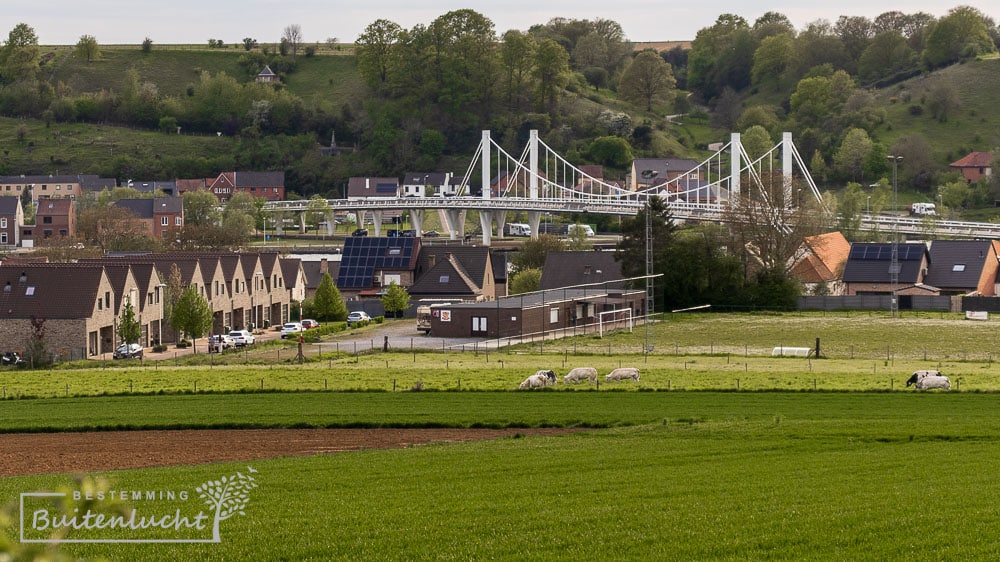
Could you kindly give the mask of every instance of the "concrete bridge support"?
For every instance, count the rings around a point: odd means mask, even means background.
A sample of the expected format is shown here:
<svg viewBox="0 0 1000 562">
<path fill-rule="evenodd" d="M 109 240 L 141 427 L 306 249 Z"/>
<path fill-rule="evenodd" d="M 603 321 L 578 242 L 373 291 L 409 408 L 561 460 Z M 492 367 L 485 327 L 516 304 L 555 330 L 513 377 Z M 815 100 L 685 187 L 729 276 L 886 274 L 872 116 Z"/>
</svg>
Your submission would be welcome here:
<svg viewBox="0 0 1000 562">
<path fill-rule="evenodd" d="M 465 233 L 465 228 L 466 210 L 452 210 L 450 209 L 445 211 L 447 226 L 450 239 L 464 239 Z"/>
<path fill-rule="evenodd" d="M 528 223 L 531 230 L 531 239 L 537 239 L 539 234 L 539 228 L 541 221 L 542 212 L 538 211 L 528 211 Z"/>
<path fill-rule="evenodd" d="M 482 235 L 482 244 L 485 246 L 489 246 L 491 242 L 492 228 L 493 221 L 492 220 L 493 211 L 481 210 L 479 213 L 479 217 Z"/>
<path fill-rule="evenodd" d="M 421 209 L 416 209 L 409 211 L 411 225 L 417 237 L 421 237 L 423 232 L 423 227 L 425 215 L 425 210 Z"/>
<path fill-rule="evenodd" d="M 495 211 L 497 230 L 497 237 L 503 240 L 504 236 L 504 227 L 505 229 L 507 210 L 499 210 Z"/>
</svg>

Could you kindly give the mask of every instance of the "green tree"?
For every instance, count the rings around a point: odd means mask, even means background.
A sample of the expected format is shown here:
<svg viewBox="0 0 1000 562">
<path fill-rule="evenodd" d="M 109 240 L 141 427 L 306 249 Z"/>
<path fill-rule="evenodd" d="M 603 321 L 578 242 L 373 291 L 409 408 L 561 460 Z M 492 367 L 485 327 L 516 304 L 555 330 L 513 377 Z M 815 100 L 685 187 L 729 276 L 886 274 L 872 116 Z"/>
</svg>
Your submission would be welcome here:
<svg viewBox="0 0 1000 562">
<path fill-rule="evenodd" d="M 618 90 L 623 98 L 629 101 L 643 104 L 647 112 L 651 111 L 654 103 L 668 103 L 674 98 L 676 82 L 671 66 L 667 63 L 654 50 L 644 50 L 637 55 L 626 69 L 621 79 Z"/>
<path fill-rule="evenodd" d="M 348 313 L 346 305 L 343 300 L 339 291 L 328 271 L 323 276 L 317 288 L 313 301 L 313 310 L 317 320 L 324 321 L 342 321 L 346 319 Z"/>
<path fill-rule="evenodd" d="M 117 329 L 119 343 L 124 344 L 138 343 L 141 336 L 141 327 L 136 317 L 135 312 L 130 299 L 126 298 Z"/>
<path fill-rule="evenodd" d="M 559 92 L 569 83 L 569 56 L 565 49 L 553 40 L 548 39 L 541 42 L 536 49 L 535 63 L 532 74 L 536 80 L 536 107 L 541 111 L 550 111 L 555 109 L 557 105 Z"/>
<path fill-rule="evenodd" d="M 219 223 L 221 219 L 220 204 L 218 199 L 212 192 L 202 189 L 185 191 L 182 196 L 183 202 L 185 224 L 193 226 L 204 226 L 215 225 Z"/>
<path fill-rule="evenodd" d="M 515 113 L 520 113 L 528 100 L 529 83 L 531 79 L 531 72 L 537 44 L 534 38 L 530 35 L 517 30 L 510 30 L 503 35 L 499 56 L 500 56 L 501 86 L 503 94 L 504 103 L 508 112 Z"/>
<path fill-rule="evenodd" d="M 257 40 L 250 37 L 246 37 L 242 39 L 242 44 L 246 52 L 247 51 L 251 51 L 257 47 Z"/>
<path fill-rule="evenodd" d="M 258 208 L 255 200 L 259 199 L 244 192 L 240 192 L 233 195 L 226 204 L 222 212 L 222 228 L 231 235 L 234 241 L 241 245 L 249 241 L 253 235 L 256 228 L 258 213 Z"/>
<path fill-rule="evenodd" d="M 172 312 L 171 323 L 175 330 L 182 332 L 186 337 L 190 337 L 193 342 L 205 335 L 212 326 L 213 312 L 208 302 L 197 290 L 194 286 L 188 286 L 183 291 L 178 301 L 174 304 Z"/>
<path fill-rule="evenodd" d="M 774 143 L 765 127 L 755 125 L 743 132 L 740 139 L 743 146 L 748 155 L 752 160 L 756 160 L 765 154 L 774 147 Z"/>
<path fill-rule="evenodd" d="M 856 128 L 849 130 L 834 157 L 834 163 L 840 173 L 845 177 L 855 181 L 863 180 L 864 165 L 874 144 L 865 130 Z"/>
<path fill-rule="evenodd" d="M 595 162 L 608 166 L 620 168 L 628 166 L 633 161 L 633 153 L 627 140 L 617 136 L 608 136 L 595 139 L 591 144 L 588 151 L 589 157 Z"/>
<path fill-rule="evenodd" d="M 861 55 L 858 65 L 858 75 L 862 81 L 873 81 L 916 70 L 919 65 L 919 56 L 910 46 L 905 38 L 899 31 L 889 30 L 875 36 Z"/>
<path fill-rule="evenodd" d="M 795 54 L 793 37 L 791 33 L 785 33 L 764 38 L 753 55 L 754 60 L 751 74 L 753 84 L 776 91 L 780 90 L 784 84 L 783 80 L 787 77 L 787 71 L 792 65 Z"/>
<path fill-rule="evenodd" d="M 82 35 L 76 45 L 74 51 L 77 56 L 85 60 L 89 63 L 95 60 L 99 60 L 101 56 L 100 48 L 96 38 L 91 35 Z"/>
<path fill-rule="evenodd" d="M 927 95 L 927 105 L 932 117 L 942 123 L 947 122 L 949 117 L 957 113 L 961 106 L 961 102 L 959 94 L 957 90 L 952 84 L 944 82 L 938 82 L 929 88 Z"/>
<path fill-rule="evenodd" d="M 622 236 L 615 253 L 615 258 L 621 265 L 622 272 L 625 277 L 635 277 L 647 275 L 647 237 L 652 245 L 652 265 L 654 274 L 666 273 L 669 269 L 670 252 L 676 236 L 676 227 L 665 200 L 657 196 L 651 196 L 641 211 L 634 217 L 622 223 Z M 654 287 L 658 287 L 656 300 L 662 302 L 661 298 L 665 296 L 666 284 L 654 280 Z M 647 231 L 647 224 L 651 227 Z"/>
<path fill-rule="evenodd" d="M 9 83 L 19 80 L 32 80 L 36 75 L 38 70 L 39 54 L 38 38 L 33 28 L 23 23 L 18 23 L 10 32 L 7 40 L 0 52 L 0 78 Z"/>
<path fill-rule="evenodd" d="M 147 54 L 152 51 L 153 42 L 151 38 L 147 37 L 143 41 L 141 47 L 141 51 Z"/>
<path fill-rule="evenodd" d="M 699 30 L 692 44 L 688 59 L 689 64 L 687 78 L 689 89 L 699 91 L 705 99 L 713 100 L 720 96 L 727 86 L 738 93 L 751 83 L 751 73 L 756 44 L 747 21 L 738 15 L 727 13 L 719 16 L 713 26 Z"/>
<path fill-rule="evenodd" d="M 923 54 L 924 63 L 932 69 L 984 54 L 996 52 L 996 47 L 989 33 L 988 18 L 977 9 L 969 6 L 959 6 L 949 11 L 948 15 L 938 20 L 931 28 Z"/>
<path fill-rule="evenodd" d="M 547 255 L 550 251 L 564 251 L 566 248 L 565 243 L 559 237 L 548 234 L 540 234 L 537 238 L 526 240 L 523 244 L 520 250 L 511 260 L 512 267 L 515 273 L 527 269 L 541 269 L 545 262 Z"/>
<path fill-rule="evenodd" d="M 531 268 L 522 270 L 512 275 L 509 281 L 509 294 L 514 295 L 528 293 L 540 290 L 540 284 L 542 273 L 541 268 Z"/>
<path fill-rule="evenodd" d="M 381 302 L 386 313 L 391 317 L 398 318 L 406 311 L 410 304 L 410 295 L 406 289 L 393 281 L 386 289 L 385 293 L 381 298 Z"/>
<path fill-rule="evenodd" d="M 400 40 L 404 30 L 397 24 L 391 21 L 383 19 L 378 19 L 367 26 L 355 42 L 358 70 L 371 89 L 377 92 L 382 92 L 387 87 L 389 78 L 397 60 L 396 45 Z"/>
<path fill-rule="evenodd" d="M 166 280 L 166 285 L 163 296 L 163 320 L 168 323 L 171 328 L 175 333 L 179 331 L 172 323 L 174 306 L 179 301 L 184 289 L 182 277 L 179 267 L 177 263 L 172 263 L 166 275 L 162 272 L 158 272 L 160 278 Z"/>
<path fill-rule="evenodd" d="M 320 222 L 331 216 L 331 208 L 326 199 L 322 196 L 317 194 L 312 196 L 307 203 L 306 219 L 308 224 L 317 229 Z"/>
</svg>

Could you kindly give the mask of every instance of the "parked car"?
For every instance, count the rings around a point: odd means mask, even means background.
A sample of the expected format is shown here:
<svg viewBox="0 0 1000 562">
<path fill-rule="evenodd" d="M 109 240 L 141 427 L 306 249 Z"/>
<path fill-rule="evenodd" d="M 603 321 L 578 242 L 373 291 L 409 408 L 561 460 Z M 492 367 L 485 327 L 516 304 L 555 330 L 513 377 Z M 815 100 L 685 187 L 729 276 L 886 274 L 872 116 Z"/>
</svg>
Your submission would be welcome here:
<svg viewBox="0 0 1000 562">
<path fill-rule="evenodd" d="M 1 359 L 0 357 L 0 362 L 4 366 L 20 366 L 25 364 L 25 362 L 20 356 L 17 352 L 4 352 Z"/>
<path fill-rule="evenodd" d="M 363 228 L 358 228 L 350 235 L 356 237 L 364 236 L 368 236 L 368 230 Z"/>
<path fill-rule="evenodd" d="M 122 344 L 113 352 L 113 359 L 122 359 L 135 358 L 142 359 L 143 350 L 142 346 L 137 343 L 133 343 L 131 344 Z"/>
<path fill-rule="evenodd" d="M 303 332 L 303 327 L 301 323 L 297 322 L 290 322 L 283 325 L 281 329 L 281 338 L 293 337 Z"/>
<path fill-rule="evenodd" d="M 301 322 L 302 328 L 305 330 L 317 328 L 320 326 L 320 323 L 315 320 L 311 319 L 303 319 Z"/>
<path fill-rule="evenodd" d="M 221 334 L 219 335 L 210 336 L 208 342 L 209 348 L 209 352 L 221 352 L 236 345 L 234 339 L 228 334 Z"/>
<path fill-rule="evenodd" d="M 252 333 L 246 330 L 234 330 L 229 333 L 228 336 L 233 339 L 234 345 L 237 347 L 241 347 L 247 345 L 251 345 L 255 343 L 255 338 Z"/>
<path fill-rule="evenodd" d="M 347 317 L 346 321 L 349 326 L 353 324 L 366 321 L 370 321 L 371 317 L 366 312 L 362 311 L 352 311 Z"/>
<path fill-rule="evenodd" d="M 439 237 L 440 233 L 434 230 L 428 230 L 423 233 L 423 237 L 434 238 Z"/>
</svg>

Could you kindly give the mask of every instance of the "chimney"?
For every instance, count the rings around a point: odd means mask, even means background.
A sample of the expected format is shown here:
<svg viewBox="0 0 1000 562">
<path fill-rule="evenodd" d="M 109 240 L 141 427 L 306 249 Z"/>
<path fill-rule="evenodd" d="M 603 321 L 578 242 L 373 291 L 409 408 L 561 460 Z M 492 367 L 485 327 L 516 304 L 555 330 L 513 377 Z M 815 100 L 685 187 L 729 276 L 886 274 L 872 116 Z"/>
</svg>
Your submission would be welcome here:
<svg viewBox="0 0 1000 562">
<path fill-rule="evenodd" d="M 429 269 L 434 267 L 436 264 L 436 255 L 432 253 L 432 254 L 429 255 Z"/>
<path fill-rule="evenodd" d="M 328 272 L 328 262 L 326 258 L 322 258 L 320 262 L 320 275 L 324 274 Z"/>
</svg>

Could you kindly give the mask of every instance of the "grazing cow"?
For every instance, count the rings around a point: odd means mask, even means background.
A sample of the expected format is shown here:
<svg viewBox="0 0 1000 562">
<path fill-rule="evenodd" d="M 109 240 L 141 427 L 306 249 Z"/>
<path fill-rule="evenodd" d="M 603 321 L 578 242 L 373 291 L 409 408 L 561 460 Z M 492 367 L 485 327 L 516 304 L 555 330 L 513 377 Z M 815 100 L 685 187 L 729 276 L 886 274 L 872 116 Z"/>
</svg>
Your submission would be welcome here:
<svg viewBox="0 0 1000 562">
<path fill-rule="evenodd" d="M 576 383 L 584 380 L 588 380 L 593 383 L 597 381 L 597 370 L 592 367 L 578 367 L 571 370 L 564 378 L 564 383 L 569 383 L 571 382 Z"/>
<path fill-rule="evenodd" d="M 621 367 L 614 370 L 606 376 L 606 381 L 619 381 L 627 379 L 631 379 L 635 381 L 639 381 L 639 369 L 632 367 Z"/>
<path fill-rule="evenodd" d="M 549 379 L 547 375 L 543 372 L 537 373 L 527 378 L 519 385 L 519 389 L 526 389 L 543 387 L 547 386 Z"/>
<path fill-rule="evenodd" d="M 921 380 L 927 377 L 939 377 L 943 376 L 939 370 L 918 370 L 913 373 L 911 377 L 907 380 L 906 385 L 908 387 L 919 382 Z"/>
<path fill-rule="evenodd" d="M 937 389 L 950 390 L 951 386 L 949 378 L 945 376 L 926 376 L 916 382 L 915 388 L 919 390 Z"/>
<path fill-rule="evenodd" d="M 547 379 L 548 383 L 556 384 L 557 378 L 555 372 L 551 370 L 539 370 L 534 374 L 537 376 L 543 376 Z"/>
</svg>

